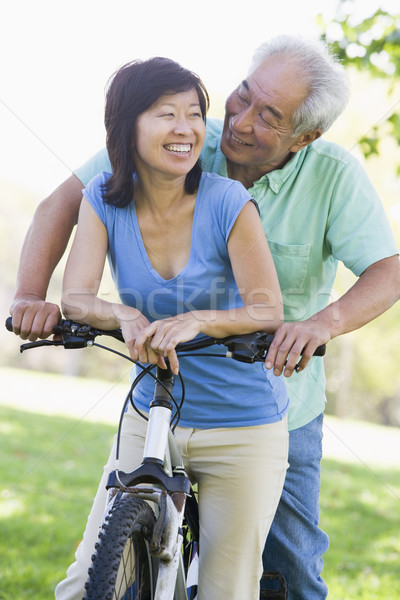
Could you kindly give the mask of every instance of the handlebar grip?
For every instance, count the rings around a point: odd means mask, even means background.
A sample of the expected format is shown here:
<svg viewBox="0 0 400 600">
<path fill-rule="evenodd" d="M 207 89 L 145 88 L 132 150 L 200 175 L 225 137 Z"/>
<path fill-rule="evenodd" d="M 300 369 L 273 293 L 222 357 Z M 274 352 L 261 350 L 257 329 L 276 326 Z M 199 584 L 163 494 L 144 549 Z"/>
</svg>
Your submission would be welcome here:
<svg viewBox="0 0 400 600">
<path fill-rule="evenodd" d="M 10 332 L 13 332 L 12 318 L 11 316 L 6 319 L 5 324 L 6 329 Z M 58 328 L 62 328 L 63 322 L 62 318 L 61 320 L 60 318 L 59 324 L 54 327 L 53 329 L 53 333 L 62 333 L 56 329 Z"/>
</svg>

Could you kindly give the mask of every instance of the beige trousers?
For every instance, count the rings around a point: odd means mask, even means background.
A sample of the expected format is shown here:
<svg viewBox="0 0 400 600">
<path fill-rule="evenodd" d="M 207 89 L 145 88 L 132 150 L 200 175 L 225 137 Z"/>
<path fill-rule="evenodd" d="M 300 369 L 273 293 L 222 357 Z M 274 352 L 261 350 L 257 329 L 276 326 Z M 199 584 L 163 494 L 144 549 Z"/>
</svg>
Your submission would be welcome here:
<svg viewBox="0 0 400 600">
<path fill-rule="evenodd" d="M 274 516 L 282 490 L 287 466 L 288 441 L 287 418 L 276 423 L 252 427 L 207 429 L 176 428 L 175 436 L 191 481 L 198 484 L 200 524 L 199 600 L 220 600 L 225 597 L 234 600 L 257 600 L 259 596 L 259 582 L 262 572 L 262 555 L 266 538 Z M 55 594 L 56 600 L 82 600 L 88 570 L 104 512 L 106 500 L 105 485 L 109 472 L 115 468 L 115 441 L 89 516 L 83 539 L 76 552 L 76 561 L 67 569 L 67 578 L 58 584 Z M 131 471 L 141 463 L 146 423 L 131 408 L 124 419 L 120 451 L 120 470 Z"/>
</svg>

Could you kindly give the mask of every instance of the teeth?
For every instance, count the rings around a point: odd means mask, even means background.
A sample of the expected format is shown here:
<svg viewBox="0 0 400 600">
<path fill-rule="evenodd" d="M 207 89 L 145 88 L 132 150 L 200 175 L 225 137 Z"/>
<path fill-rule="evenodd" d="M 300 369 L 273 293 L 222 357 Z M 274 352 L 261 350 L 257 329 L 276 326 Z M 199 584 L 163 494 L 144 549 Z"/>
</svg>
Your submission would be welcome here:
<svg viewBox="0 0 400 600">
<path fill-rule="evenodd" d="M 231 134 L 234 141 L 243 145 L 244 145 L 248 146 L 250 144 L 248 144 L 245 142 L 244 142 L 232 134 Z"/>
<path fill-rule="evenodd" d="M 169 151 L 181 153 L 190 152 L 191 148 L 191 144 L 170 144 L 163 146 Z"/>
</svg>

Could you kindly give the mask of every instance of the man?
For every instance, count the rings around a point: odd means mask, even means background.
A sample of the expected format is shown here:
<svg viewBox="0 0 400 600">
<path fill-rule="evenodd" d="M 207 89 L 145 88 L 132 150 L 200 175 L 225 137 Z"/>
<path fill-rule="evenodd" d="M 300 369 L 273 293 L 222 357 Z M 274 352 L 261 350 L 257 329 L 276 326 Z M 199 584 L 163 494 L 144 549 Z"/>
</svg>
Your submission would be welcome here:
<svg viewBox="0 0 400 600">
<path fill-rule="evenodd" d="M 327 588 L 321 578 L 322 556 L 328 547 L 328 538 L 318 527 L 322 418 L 325 402 L 323 364 L 320 358 L 310 359 L 315 348 L 335 337 L 363 326 L 393 305 L 400 297 L 400 266 L 397 249 L 381 204 L 365 173 L 356 160 L 340 147 L 319 139 L 343 110 L 350 92 L 344 71 L 329 55 L 322 45 L 282 36 L 262 46 L 256 53 L 248 76 L 227 99 L 225 121 L 209 121 L 206 143 L 202 155 L 203 168 L 242 181 L 259 203 L 263 225 L 275 260 L 285 305 L 285 324 L 279 328 L 267 358 L 269 368 L 286 376 L 291 405 L 289 416 L 290 440 L 289 467 L 282 496 L 264 552 L 264 570 L 282 574 L 286 582 L 289 600 L 320 600 L 327 596 Z M 109 170 L 106 153 L 101 151 L 39 206 L 23 247 L 16 295 L 11 309 L 15 333 L 31 340 L 49 335 L 59 315 L 58 307 L 44 301 L 50 276 L 64 250 L 77 216 L 83 185 L 100 170 Z M 354 286 L 336 302 L 329 302 L 339 259 L 359 277 Z"/>
</svg>

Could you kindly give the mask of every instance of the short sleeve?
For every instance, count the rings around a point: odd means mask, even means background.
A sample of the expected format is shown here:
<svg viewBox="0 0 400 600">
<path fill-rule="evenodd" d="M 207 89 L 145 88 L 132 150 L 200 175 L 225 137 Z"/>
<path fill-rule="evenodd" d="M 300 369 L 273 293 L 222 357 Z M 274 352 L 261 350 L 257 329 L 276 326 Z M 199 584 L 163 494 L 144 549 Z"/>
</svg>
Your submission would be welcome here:
<svg viewBox="0 0 400 600">
<path fill-rule="evenodd" d="M 232 229 L 237 219 L 245 204 L 250 201 L 254 203 L 258 209 L 257 204 L 249 193 L 240 182 L 214 176 L 221 180 L 223 189 L 221 196 L 220 202 L 216 203 L 217 218 L 221 232 L 226 242 L 227 242 Z"/>
<path fill-rule="evenodd" d="M 360 276 L 367 267 L 378 261 L 398 253 L 394 237 L 382 203 L 377 193 L 364 170 L 356 159 L 346 164 L 337 180 L 328 218 L 326 239 L 333 256 L 344 263 L 356 276 Z"/>
<path fill-rule="evenodd" d="M 104 203 L 102 195 L 102 186 L 110 175 L 109 173 L 102 172 L 90 180 L 87 186 L 83 189 L 83 194 L 90 204 L 94 209 L 96 213 L 105 226 L 107 226 L 107 210 L 108 206 Z"/>
<path fill-rule="evenodd" d="M 73 171 L 73 172 L 86 187 L 90 181 L 90 180 L 103 171 L 112 173 L 112 170 L 108 155 L 107 149 L 105 147 L 94 155 L 87 161 L 82 165 Z"/>
</svg>

